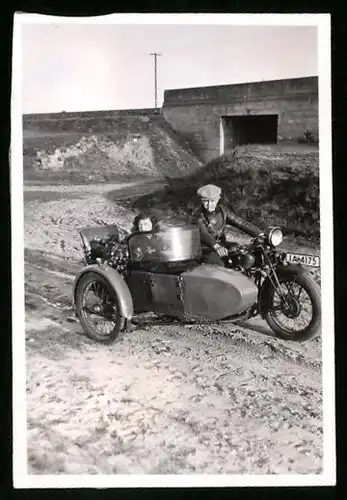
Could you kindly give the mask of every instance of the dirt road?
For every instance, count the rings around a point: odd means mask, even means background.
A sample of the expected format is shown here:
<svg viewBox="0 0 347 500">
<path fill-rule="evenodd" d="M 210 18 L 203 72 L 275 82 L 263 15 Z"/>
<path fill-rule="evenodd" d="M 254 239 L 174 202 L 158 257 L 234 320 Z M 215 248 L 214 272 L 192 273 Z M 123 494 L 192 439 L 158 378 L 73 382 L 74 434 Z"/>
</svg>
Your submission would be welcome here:
<svg viewBox="0 0 347 500">
<path fill-rule="evenodd" d="M 29 462 L 29 473 L 240 473 L 320 473 L 322 465 L 322 407 L 320 338 L 303 344 L 289 343 L 273 338 L 265 325 L 259 322 L 240 326 L 229 324 L 189 326 L 152 323 L 153 318 L 144 318 L 141 326 L 118 343 L 107 347 L 96 344 L 85 337 L 81 328 L 72 315 L 70 298 L 73 276 L 78 266 L 56 259 L 50 271 L 42 254 L 26 252 L 26 325 Z"/>
<path fill-rule="evenodd" d="M 134 332 L 126 334 L 121 342 L 107 347 L 92 342 L 86 338 L 71 309 L 71 295 L 74 276 L 80 266 L 76 263 L 82 256 L 77 230 L 80 226 L 116 223 L 126 229 L 131 221 L 129 209 L 117 201 L 140 189 L 129 185 L 126 192 L 114 195 L 115 186 L 107 186 L 114 192 L 109 199 L 103 187 L 25 187 L 25 274 L 27 387 L 28 471 L 35 474 L 66 473 L 150 473 L 264 473 L 320 473 L 322 465 L 321 337 L 302 344 L 286 342 L 274 338 L 266 325 L 259 320 L 236 326 L 230 323 L 194 326 L 161 323 L 157 318 L 146 317 Z M 143 191 L 152 187 L 143 185 Z"/>
</svg>

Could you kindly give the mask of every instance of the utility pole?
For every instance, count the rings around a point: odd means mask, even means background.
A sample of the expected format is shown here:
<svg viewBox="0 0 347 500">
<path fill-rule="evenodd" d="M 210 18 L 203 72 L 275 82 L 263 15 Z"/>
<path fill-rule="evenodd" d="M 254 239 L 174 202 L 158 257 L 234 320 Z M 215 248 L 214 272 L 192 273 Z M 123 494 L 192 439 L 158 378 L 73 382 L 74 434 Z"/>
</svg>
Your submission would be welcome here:
<svg viewBox="0 0 347 500">
<path fill-rule="evenodd" d="M 162 55 L 158 53 L 152 53 L 149 55 L 154 56 L 154 85 L 155 103 L 155 109 L 159 108 L 158 107 L 157 102 L 157 58 Z"/>
</svg>

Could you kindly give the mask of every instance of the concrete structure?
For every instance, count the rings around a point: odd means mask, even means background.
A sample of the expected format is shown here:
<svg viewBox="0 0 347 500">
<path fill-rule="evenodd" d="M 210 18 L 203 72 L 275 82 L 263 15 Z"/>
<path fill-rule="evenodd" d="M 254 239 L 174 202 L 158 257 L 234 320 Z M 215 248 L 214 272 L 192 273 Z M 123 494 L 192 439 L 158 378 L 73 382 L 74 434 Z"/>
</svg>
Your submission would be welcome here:
<svg viewBox="0 0 347 500">
<path fill-rule="evenodd" d="M 292 79 L 207 87 L 167 90 L 164 94 L 163 115 L 173 129 L 185 139 L 202 160 L 206 162 L 225 153 L 237 144 L 270 144 L 296 142 L 308 131 L 318 138 L 318 76 Z"/>
</svg>

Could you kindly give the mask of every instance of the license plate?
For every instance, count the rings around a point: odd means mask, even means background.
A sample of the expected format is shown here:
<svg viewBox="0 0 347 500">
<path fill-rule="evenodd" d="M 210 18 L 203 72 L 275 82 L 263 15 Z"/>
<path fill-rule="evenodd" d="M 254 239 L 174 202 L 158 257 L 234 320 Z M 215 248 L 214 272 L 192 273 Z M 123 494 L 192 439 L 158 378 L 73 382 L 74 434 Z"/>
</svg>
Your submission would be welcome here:
<svg viewBox="0 0 347 500">
<path fill-rule="evenodd" d="M 285 261 L 292 264 L 300 264 L 313 267 L 319 267 L 320 265 L 320 258 L 317 256 L 310 255 L 304 254 L 291 253 L 287 253 L 286 256 Z"/>
</svg>

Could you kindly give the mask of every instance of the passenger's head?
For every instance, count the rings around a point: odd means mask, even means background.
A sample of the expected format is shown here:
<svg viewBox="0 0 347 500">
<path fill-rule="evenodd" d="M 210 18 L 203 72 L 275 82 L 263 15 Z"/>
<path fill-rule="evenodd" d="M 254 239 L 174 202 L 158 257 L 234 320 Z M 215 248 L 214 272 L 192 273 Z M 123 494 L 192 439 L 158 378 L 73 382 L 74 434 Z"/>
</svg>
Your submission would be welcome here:
<svg viewBox="0 0 347 500">
<path fill-rule="evenodd" d="M 155 217 L 152 215 L 141 213 L 135 217 L 133 224 L 133 232 L 147 232 L 156 231 L 157 229 L 158 223 Z"/>
<path fill-rule="evenodd" d="M 153 227 L 151 219 L 148 217 L 144 218 L 142 218 L 138 223 L 138 230 L 141 232 L 147 232 L 152 231 Z"/>
</svg>

